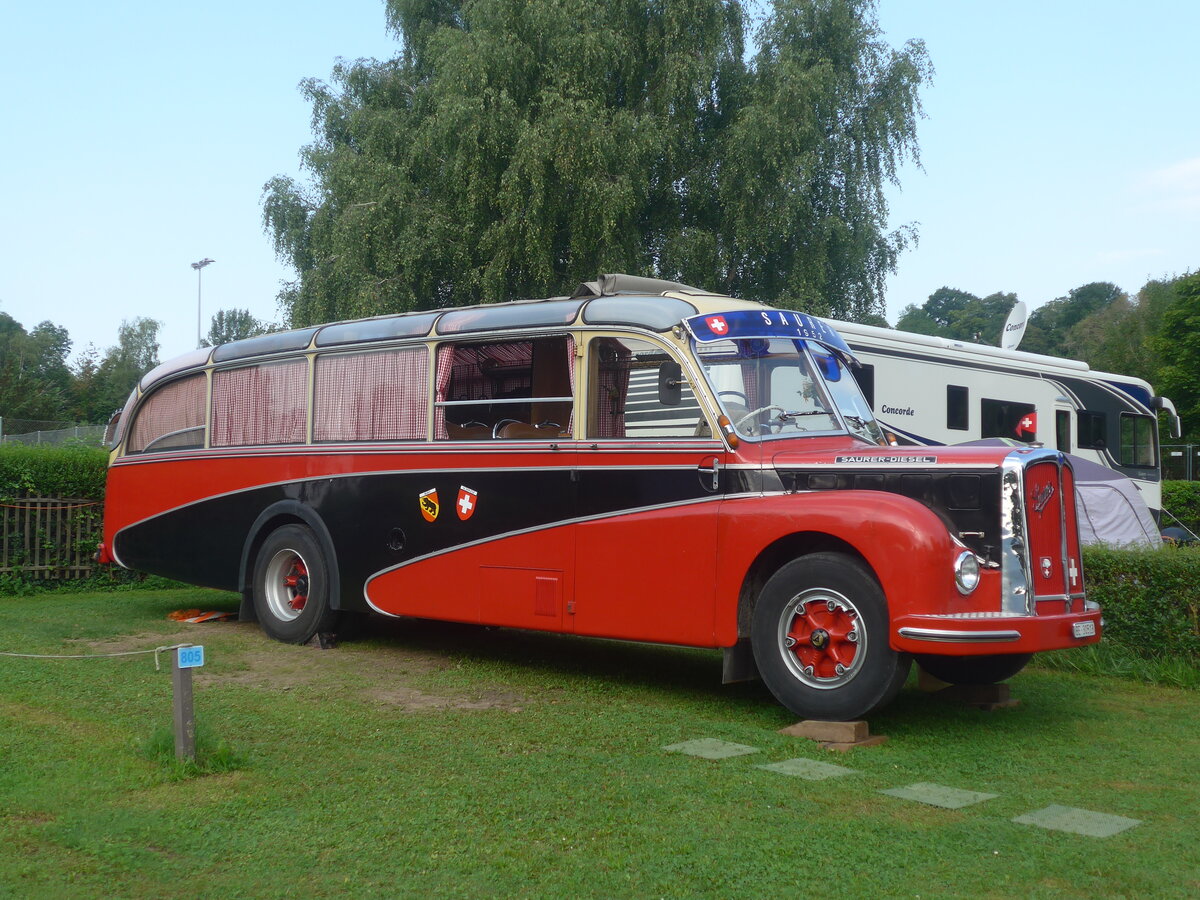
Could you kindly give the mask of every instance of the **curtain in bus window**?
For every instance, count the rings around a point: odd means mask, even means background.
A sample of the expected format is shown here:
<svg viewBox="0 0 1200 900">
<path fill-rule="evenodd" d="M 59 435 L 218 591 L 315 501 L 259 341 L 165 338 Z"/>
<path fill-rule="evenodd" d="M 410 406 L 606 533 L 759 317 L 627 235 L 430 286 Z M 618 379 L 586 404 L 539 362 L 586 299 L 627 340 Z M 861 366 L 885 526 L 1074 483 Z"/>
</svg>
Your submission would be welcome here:
<svg viewBox="0 0 1200 900">
<path fill-rule="evenodd" d="M 426 348 L 422 346 L 392 350 L 321 356 L 317 358 L 315 376 L 314 441 L 424 440 L 426 435 L 428 370 Z"/>
<path fill-rule="evenodd" d="M 140 406 L 127 445 L 127 452 L 162 451 L 201 447 L 204 443 L 204 414 L 206 383 L 204 374 L 197 374 L 168 384 L 151 394 Z"/>
<path fill-rule="evenodd" d="M 307 359 L 245 367 L 215 372 L 213 378 L 213 422 L 211 442 L 213 446 L 238 446 L 268 444 L 301 443 L 305 441 L 307 381 Z"/>
<path fill-rule="evenodd" d="M 436 360 L 435 383 L 435 400 L 441 402 L 447 399 L 446 395 L 454 362 L 455 348 L 450 345 L 443 345 L 438 348 Z M 435 410 L 435 439 L 444 440 L 448 438 L 448 434 L 446 426 L 446 412 L 444 408 L 438 406 Z"/>
<path fill-rule="evenodd" d="M 568 376 L 571 396 L 575 397 L 576 381 L 576 346 L 573 337 L 568 336 L 566 341 L 568 358 Z M 572 403 L 571 413 L 568 418 L 566 430 L 567 434 L 573 434 L 574 421 L 574 404 Z"/>
<path fill-rule="evenodd" d="M 618 340 L 611 338 L 601 338 L 591 342 L 591 351 L 595 359 L 595 386 L 591 389 L 589 422 L 589 437 L 606 438 L 625 438 L 625 426 L 624 411 L 628 392 L 630 351 Z"/>
</svg>

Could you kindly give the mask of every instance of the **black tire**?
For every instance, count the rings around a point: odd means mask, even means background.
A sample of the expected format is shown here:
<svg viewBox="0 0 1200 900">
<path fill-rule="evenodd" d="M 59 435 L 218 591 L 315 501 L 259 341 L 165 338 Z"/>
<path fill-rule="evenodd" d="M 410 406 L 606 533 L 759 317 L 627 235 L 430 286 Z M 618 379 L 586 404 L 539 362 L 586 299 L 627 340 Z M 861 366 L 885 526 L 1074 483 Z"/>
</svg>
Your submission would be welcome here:
<svg viewBox="0 0 1200 900">
<path fill-rule="evenodd" d="M 915 657 L 918 664 L 925 672 L 942 681 L 952 684 L 993 684 L 1005 681 L 1019 673 L 1032 658 L 1032 654 L 1003 654 L 959 657 L 923 654 Z"/>
<path fill-rule="evenodd" d="M 889 616 L 884 593 L 868 567 L 857 559 L 840 553 L 822 552 L 798 558 L 780 568 L 763 587 L 753 614 L 752 643 L 756 663 L 765 684 L 782 705 L 803 718 L 854 721 L 888 704 L 901 689 L 911 667 L 911 657 L 889 646 Z"/>
<path fill-rule="evenodd" d="M 255 610 L 263 631 L 273 639 L 288 643 L 306 643 L 317 633 L 331 631 L 336 624 L 338 613 L 330 607 L 328 565 L 313 532 L 303 525 L 290 524 L 278 528 L 267 537 L 258 552 L 254 568 L 253 591 Z"/>
</svg>

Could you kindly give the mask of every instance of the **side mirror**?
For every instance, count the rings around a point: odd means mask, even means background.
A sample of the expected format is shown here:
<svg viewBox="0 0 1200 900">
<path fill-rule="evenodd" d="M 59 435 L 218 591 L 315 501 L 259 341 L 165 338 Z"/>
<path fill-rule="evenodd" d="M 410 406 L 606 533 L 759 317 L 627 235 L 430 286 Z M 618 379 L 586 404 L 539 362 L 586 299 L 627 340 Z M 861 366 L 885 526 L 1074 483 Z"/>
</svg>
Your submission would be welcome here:
<svg viewBox="0 0 1200 900">
<path fill-rule="evenodd" d="M 658 370 L 658 401 L 661 406 L 677 406 L 681 401 L 683 378 L 680 364 L 673 361 L 668 361 L 661 364 Z"/>
</svg>

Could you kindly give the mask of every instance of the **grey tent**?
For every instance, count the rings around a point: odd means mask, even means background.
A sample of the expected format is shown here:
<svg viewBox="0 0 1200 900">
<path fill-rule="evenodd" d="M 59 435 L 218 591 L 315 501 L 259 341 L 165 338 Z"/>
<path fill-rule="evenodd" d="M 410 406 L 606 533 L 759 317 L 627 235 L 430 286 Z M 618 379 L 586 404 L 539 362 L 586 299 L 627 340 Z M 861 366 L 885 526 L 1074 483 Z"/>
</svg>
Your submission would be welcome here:
<svg viewBox="0 0 1200 900">
<path fill-rule="evenodd" d="M 1115 547 L 1160 547 L 1162 542 L 1157 524 L 1134 482 L 1120 473 L 1092 461 L 1066 453 L 1074 471 L 1077 499 L 1076 503 L 1081 540 L 1084 545 L 1102 544 Z M 963 445 L 1008 446 L 1020 447 L 1028 445 L 1006 439 L 994 438 L 970 442 Z"/>
</svg>

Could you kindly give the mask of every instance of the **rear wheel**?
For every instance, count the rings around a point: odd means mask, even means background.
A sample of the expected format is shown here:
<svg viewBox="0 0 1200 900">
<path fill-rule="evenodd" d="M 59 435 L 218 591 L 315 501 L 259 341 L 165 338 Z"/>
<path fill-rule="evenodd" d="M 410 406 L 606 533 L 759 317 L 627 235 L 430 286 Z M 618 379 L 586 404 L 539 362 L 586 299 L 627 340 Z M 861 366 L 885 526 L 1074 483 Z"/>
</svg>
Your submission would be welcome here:
<svg viewBox="0 0 1200 900">
<path fill-rule="evenodd" d="M 764 586 L 753 614 L 752 638 L 755 661 L 765 684 L 783 705 L 800 717 L 846 721 L 862 717 L 886 705 L 900 691 L 911 665 L 911 658 L 890 648 L 888 637 L 889 619 L 885 596 L 869 569 L 856 558 L 836 553 L 818 553 L 796 559 L 782 567 Z"/>
<path fill-rule="evenodd" d="M 936 655 L 918 655 L 915 660 L 923 670 L 936 678 L 951 684 L 992 684 L 1005 681 L 1020 672 L 1031 659 L 1033 654 L 997 654 L 993 655 L 957 657 Z"/>
<path fill-rule="evenodd" d="M 291 643 L 305 643 L 319 631 L 330 631 L 336 623 L 337 611 L 330 608 L 327 563 L 313 532 L 303 525 L 285 525 L 271 533 L 261 547 L 257 555 L 253 582 L 255 610 L 264 632 L 276 640 Z"/>
</svg>

